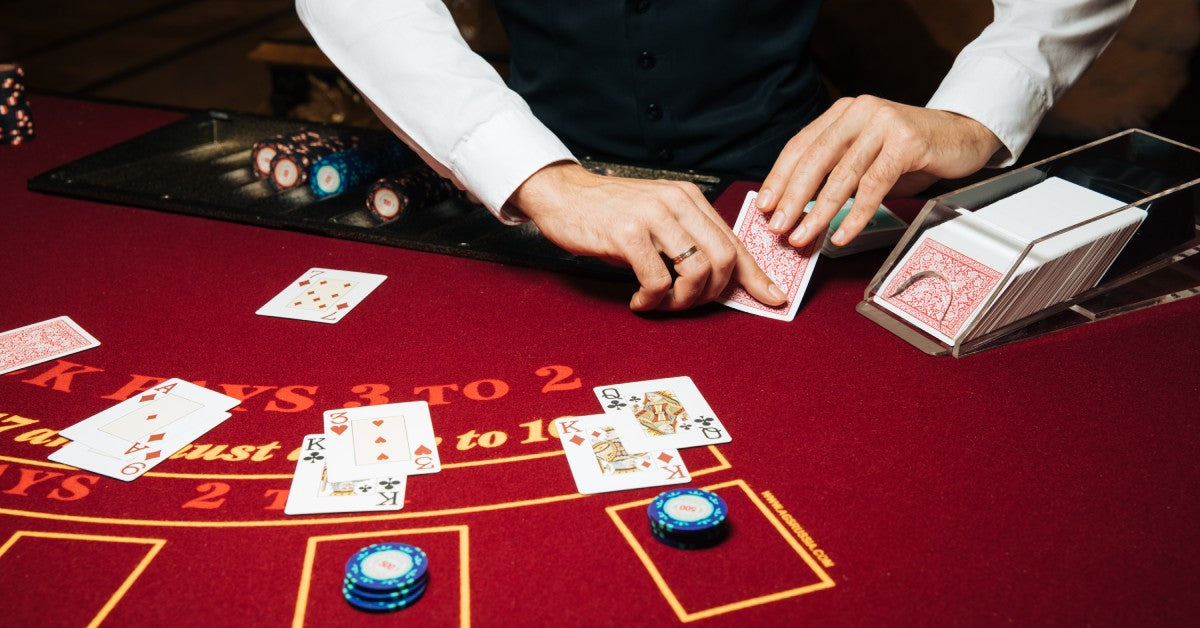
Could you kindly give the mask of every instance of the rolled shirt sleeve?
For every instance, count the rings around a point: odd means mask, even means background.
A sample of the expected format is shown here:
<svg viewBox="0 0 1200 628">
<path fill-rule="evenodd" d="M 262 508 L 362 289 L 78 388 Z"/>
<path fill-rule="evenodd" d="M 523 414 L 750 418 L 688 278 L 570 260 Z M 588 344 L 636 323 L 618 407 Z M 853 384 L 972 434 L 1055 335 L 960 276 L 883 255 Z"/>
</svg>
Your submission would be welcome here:
<svg viewBox="0 0 1200 628">
<path fill-rule="evenodd" d="M 525 101 L 506 86 L 492 67 L 470 49 L 461 36 L 451 15 L 441 0 L 295 0 L 298 15 L 322 51 L 356 87 L 385 124 L 443 176 L 447 176 L 474 195 L 502 221 L 512 225 L 525 219 L 506 210 L 505 204 L 516 188 L 535 172 L 548 164 L 575 159 L 565 145 L 533 115 Z"/>
<path fill-rule="evenodd" d="M 958 54 L 952 67 L 926 106 L 967 116 L 981 123 L 999 138 L 1003 146 L 989 162 L 990 166 L 1012 166 L 1026 146 L 1044 115 L 1110 42 L 1134 4 L 1134 0 L 994 0 L 995 14 L 993 22 Z"/>
</svg>

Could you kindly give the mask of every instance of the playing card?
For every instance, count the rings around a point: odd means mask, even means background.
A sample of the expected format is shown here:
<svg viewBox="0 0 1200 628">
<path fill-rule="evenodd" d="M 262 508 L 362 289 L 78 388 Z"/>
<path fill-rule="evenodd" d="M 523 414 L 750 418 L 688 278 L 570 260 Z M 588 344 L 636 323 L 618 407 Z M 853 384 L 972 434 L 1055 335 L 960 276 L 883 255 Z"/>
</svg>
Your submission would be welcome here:
<svg viewBox="0 0 1200 628">
<path fill-rule="evenodd" d="M 162 455 L 170 455 L 217 425 L 230 415 L 226 412 L 240 402 L 236 399 L 177 378 L 173 378 L 138 394 L 60 431 L 60 435 L 104 453 L 115 455 L 127 461 L 146 457 L 150 460 Z"/>
<path fill-rule="evenodd" d="M 594 392 L 607 414 L 628 418 L 614 426 L 627 447 L 640 450 L 670 448 L 678 449 L 730 442 L 732 438 L 689 376 L 677 377 L 595 387 Z"/>
<path fill-rule="evenodd" d="M 330 457 L 327 463 L 327 475 L 331 480 L 340 481 L 383 476 L 405 476 L 440 472 L 441 468 L 427 402 L 418 401 L 325 411 L 324 416 L 324 430 L 330 450 Z"/>
<path fill-rule="evenodd" d="M 255 313 L 261 315 L 332 324 L 340 320 L 387 278 L 383 275 L 317 268 L 312 267 Z"/>
<path fill-rule="evenodd" d="M 0 374 L 16 371 L 36 364 L 98 346 L 100 342 L 86 332 L 66 315 L 0 333 Z"/>
<path fill-rule="evenodd" d="M 625 447 L 616 432 L 613 421 L 620 417 L 602 414 L 589 416 L 560 418 L 555 421 L 565 453 L 579 493 L 590 494 L 690 482 L 691 478 L 678 451 L 674 449 L 632 450 Z"/>
<path fill-rule="evenodd" d="M 789 321 L 794 319 L 812 274 L 819 252 L 821 238 L 816 238 L 806 246 L 797 249 L 788 243 L 786 234 L 776 234 L 768 230 L 768 216 L 756 208 L 755 201 L 758 192 L 752 191 L 747 194 L 733 229 L 758 264 L 787 297 L 785 304 L 777 307 L 768 306 L 756 300 L 741 286 L 731 282 L 718 301 L 734 309 L 778 320 Z"/>
<path fill-rule="evenodd" d="M 999 263 L 989 258 L 1003 259 L 1004 254 L 989 255 L 987 244 L 969 245 L 968 240 L 982 241 L 965 230 L 966 223 L 960 218 L 944 223 L 938 227 L 961 227 L 934 233 L 934 229 L 925 232 L 887 279 L 877 295 L 878 302 L 945 342 L 952 343 L 964 330 L 996 288 L 1005 272 L 1003 262 Z"/>
<path fill-rule="evenodd" d="M 71 442 L 47 456 L 49 460 L 65 464 L 119 480 L 128 482 L 138 478 L 158 465 L 191 441 L 178 439 L 172 441 L 152 442 L 145 444 L 135 443 L 123 454 L 111 453 L 95 449 L 81 442 Z M 198 429 L 202 434 L 231 416 L 226 412 L 208 415 Z"/>
<path fill-rule="evenodd" d="M 287 515 L 346 512 L 392 511 L 403 509 L 406 486 L 406 476 L 384 476 L 339 482 L 330 481 L 326 473 L 326 464 L 329 456 L 326 444 L 328 436 L 322 433 L 305 436 L 300 456 L 297 462 L 284 511 Z"/>
</svg>

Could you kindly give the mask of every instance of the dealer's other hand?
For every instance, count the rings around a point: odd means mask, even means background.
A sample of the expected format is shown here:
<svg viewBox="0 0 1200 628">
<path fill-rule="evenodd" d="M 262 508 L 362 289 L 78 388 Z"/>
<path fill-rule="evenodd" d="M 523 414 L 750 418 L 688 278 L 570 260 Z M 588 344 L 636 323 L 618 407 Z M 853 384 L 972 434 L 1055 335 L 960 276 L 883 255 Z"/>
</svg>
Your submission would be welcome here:
<svg viewBox="0 0 1200 628">
<path fill-rule="evenodd" d="M 791 139 L 781 153 L 757 195 L 758 209 L 772 212 L 769 230 L 782 234 L 795 227 L 788 241 L 795 246 L 802 246 L 825 233 L 829 223 L 850 197 L 856 198 L 852 209 L 831 239 L 839 247 L 851 241 L 869 221 L 886 195 L 908 196 L 917 193 L 939 179 L 963 177 L 981 169 L 1002 144 L 995 135 L 978 121 L 955 113 L 905 105 L 870 96 L 838 99 L 830 108 Z M 815 206 L 796 227 L 806 204 L 815 197 Z"/>
<path fill-rule="evenodd" d="M 510 202 L 531 219 L 551 241 L 573 254 L 598 257 L 610 263 L 630 266 L 641 285 L 629 301 L 632 310 L 681 310 L 717 299 L 732 277 L 763 303 L 780 306 L 786 297 L 771 281 L 694 184 L 685 182 L 630 179 L 597 175 L 574 163 L 562 162 L 546 166 L 527 179 L 512 195 Z M 668 265 L 673 265 L 677 275 L 673 281 Z"/>
</svg>

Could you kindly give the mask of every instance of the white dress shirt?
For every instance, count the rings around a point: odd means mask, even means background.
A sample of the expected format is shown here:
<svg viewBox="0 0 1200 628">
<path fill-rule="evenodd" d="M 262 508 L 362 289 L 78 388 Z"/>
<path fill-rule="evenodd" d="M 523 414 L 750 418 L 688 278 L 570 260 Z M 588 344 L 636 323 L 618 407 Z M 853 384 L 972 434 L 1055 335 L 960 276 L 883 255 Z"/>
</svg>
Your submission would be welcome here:
<svg viewBox="0 0 1200 628">
<path fill-rule="evenodd" d="M 507 199 L 531 174 L 551 163 L 575 159 L 565 145 L 533 115 L 525 101 L 507 87 L 491 65 L 469 49 L 442 0 L 296 0 L 298 14 L 320 48 L 362 94 L 386 125 L 440 173 L 472 193 L 503 222 L 514 224 L 523 219 L 504 210 Z M 991 130 L 1004 145 L 990 164 L 1003 167 L 1015 162 L 1045 113 L 1108 44 L 1135 0 L 994 0 L 995 20 L 956 57 L 956 62 L 926 106 L 970 116 Z"/>
<path fill-rule="evenodd" d="M 930 108 L 955 112 L 979 121 L 1000 139 L 1004 147 L 991 159 L 990 166 L 1011 166 L 1028 143 L 1044 115 L 1110 42 L 1134 4 L 1134 0 L 994 0 L 994 21 L 958 54 L 952 67 L 926 106 Z"/>
</svg>

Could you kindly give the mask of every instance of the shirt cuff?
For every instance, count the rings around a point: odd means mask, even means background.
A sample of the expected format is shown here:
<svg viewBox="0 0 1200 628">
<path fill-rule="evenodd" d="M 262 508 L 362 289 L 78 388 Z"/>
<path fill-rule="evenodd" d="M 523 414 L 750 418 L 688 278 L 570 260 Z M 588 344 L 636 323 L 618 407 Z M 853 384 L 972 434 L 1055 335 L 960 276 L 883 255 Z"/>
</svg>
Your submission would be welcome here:
<svg viewBox="0 0 1200 628">
<path fill-rule="evenodd" d="M 528 219 L 504 206 L 513 193 L 528 177 L 549 164 L 564 161 L 577 161 L 566 146 L 537 119 L 524 103 L 520 102 L 504 108 L 462 137 L 451 150 L 449 168 L 456 179 L 479 199 L 481 203 L 506 224 L 520 224 Z"/>
<path fill-rule="evenodd" d="M 1050 97 L 1021 65 L 1003 58 L 973 54 L 959 56 L 926 107 L 932 109 L 948 111 L 969 117 L 981 123 L 996 135 L 1003 145 L 986 165 L 992 167 L 1003 167 L 1013 165 L 1032 137 L 1041 119 L 1049 108 Z"/>
</svg>

